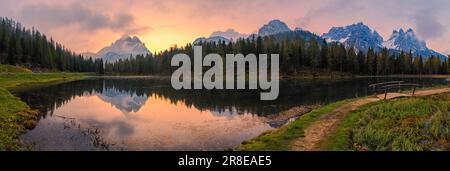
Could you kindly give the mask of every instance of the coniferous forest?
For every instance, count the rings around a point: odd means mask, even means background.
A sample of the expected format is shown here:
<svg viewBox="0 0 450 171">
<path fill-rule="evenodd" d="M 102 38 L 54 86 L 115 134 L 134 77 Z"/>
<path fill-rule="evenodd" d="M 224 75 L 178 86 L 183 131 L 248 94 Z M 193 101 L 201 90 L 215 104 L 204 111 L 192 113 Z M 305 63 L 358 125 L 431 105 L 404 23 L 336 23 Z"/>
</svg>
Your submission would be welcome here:
<svg viewBox="0 0 450 171">
<path fill-rule="evenodd" d="M 260 37 L 255 37 L 246 39 L 242 39 L 230 43 L 220 42 L 216 43 L 212 42 L 198 44 L 203 47 L 203 55 L 211 53 L 216 53 L 220 55 L 224 58 L 226 54 L 234 54 L 241 53 L 245 55 L 250 53 L 261 54 L 280 54 L 280 72 L 284 75 L 293 75 L 302 70 L 322 72 L 336 71 L 350 73 L 357 75 L 367 75 L 371 76 L 380 75 L 407 74 L 447 74 L 450 68 L 447 60 L 443 60 L 434 56 L 429 57 L 415 56 L 410 52 L 390 52 L 386 49 L 377 50 L 375 49 L 369 49 L 367 53 L 361 52 L 356 52 L 353 48 L 347 49 L 341 44 L 337 43 L 327 43 L 324 39 L 314 38 L 305 39 L 301 36 L 282 37 L 278 36 Z M 109 63 L 105 65 L 105 73 L 111 73 L 146 74 L 169 74 L 177 68 L 170 67 L 171 58 L 178 53 L 184 53 L 189 55 L 193 62 L 193 44 L 188 44 L 183 47 L 173 47 L 167 50 L 154 55 L 140 56 L 124 60 L 120 60 L 113 63 Z"/>
<path fill-rule="evenodd" d="M 450 68 L 449 61 L 433 56 L 429 57 L 415 56 L 410 52 L 391 52 L 386 49 L 370 49 L 366 52 L 358 52 L 351 48 L 347 49 L 340 43 L 328 43 L 317 36 L 303 36 L 299 34 L 286 33 L 264 37 L 252 37 L 245 39 L 240 39 L 234 42 L 226 43 L 222 41 L 217 42 L 204 42 L 200 44 L 203 48 L 203 54 L 216 53 L 223 57 L 227 54 L 234 54 L 241 53 L 245 55 L 250 53 L 261 54 L 280 54 L 280 72 L 284 75 L 295 75 L 300 71 L 304 70 L 322 72 L 336 71 L 361 75 L 421 74 L 447 74 Z M 102 59 L 86 58 L 73 52 L 34 29 L 26 29 L 19 23 L 7 18 L 0 18 L 0 64 L 24 66 L 33 70 L 81 72 L 93 72 L 111 74 L 170 75 L 176 68 L 170 66 L 171 59 L 175 54 L 184 53 L 193 58 L 193 44 L 188 44 L 183 47 L 174 46 L 167 50 L 154 54 L 150 54 L 145 56 L 139 55 L 135 57 L 110 63 L 103 63 Z"/>
<path fill-rule="evenodd" d="M 62 45 L 49 38 L 45 35 L 34 29 L 26 29 L 19 23 L 7 18 L 0 18 L 0 64 L 5 64 L 23 66 L 31 69 L 35 71 L 57 71 L 80 72 L 94 72 L 103 73 L 103 63 L 101 59 L 85 58 L 67 49 Z"/>
</svg>

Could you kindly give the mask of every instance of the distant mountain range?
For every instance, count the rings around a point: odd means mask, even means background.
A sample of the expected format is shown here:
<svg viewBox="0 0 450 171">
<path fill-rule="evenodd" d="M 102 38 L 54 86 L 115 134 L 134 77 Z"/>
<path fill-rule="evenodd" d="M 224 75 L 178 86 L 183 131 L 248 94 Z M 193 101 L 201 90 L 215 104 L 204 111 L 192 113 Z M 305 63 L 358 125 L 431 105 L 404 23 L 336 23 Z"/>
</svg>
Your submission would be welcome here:
<svg viewBox="0 0 450 171">
<path fill-rule="evenodd" d="M 233 29 L 228 29 L 225 31 L 218 31 L 214 32 L 209 36 L 212 37 L 223 37 L 230 40 L 238 40 L 240 38 L 245 38 L 249 36 L 250 35 L 246 34 L 240 33 Z"/>
<path fill-rule="evenodd" d="M 249 35 L 240 33 L 236 31 L 233 29 L 229 29 L 225 31 L 217 31 L 212 33 L 208 38 L 204 37 L 199 38 L 194 41 L 193 44 L 197 44 L 207 42 L 213 42 L 217 43 L 220 41 L 227 43 L 232 42 L 230 41 L 235 41 L 241 38 L 245 38 L 249 37 Z"/>
<path fill-rule="evenodd" d="M 361 22 L 360 23 L 354 24 L 348 26 L 342 27 L 335 27 L 331 28 L 329 32 L 321 36 L 329 42 L 338 42 L 344 44 L 346 48 L 353 48 L 357 51 L 367 52 L 370 47 L 376 51 L 383 49 L 381 48 L 386 48 L 392 52 L 401 52 L 401 51 L 409 53 L 410 51 L 416 56 L 420 56 L 427 57 L 434 56 L 438 57 L 442 59 L 446 59 L 446 56 L 435 51 L 427 47 L 425 41 L 419 39 L 411 28 L 405 32 L 402 28 L 398 31 L 394 30 L 392 34 L 388 40 L 384 41 L 382 37 L 374 30 L 371 29 L 366 25 Z"/>
<path fill-rule="evenodd" d="M 264 25 L 259 29 L 258 34 L 260 36 L 268 36 L 277 34 L 285 32 L 289 32 L 292 31 L 287 25 L 287 24 L 279 20 L 273 20 L 266 24 Z"/>
<path fill-rule="evenodd" d="M 106 62 L 113 62 L 122 59 L 126 59 L 130 57 L 130 56 L 145 55 L 152 53 L 146 48 L 145 44 L 141 42 L 139 38 L 135 36 L 133 37 L 126 35 L 125 35 L 110 45 L 100 50 L 100 51 L 96 53 L 86 52 L 88 53 L 84 53 L 81 55 L 88 57 L 101 58 Z"/>
<path fill-rule="evenodd" d="M 240 38 L 247 38 L 260 35 L 261 36 L 269 36 L 293 31 L 287 26 L 287 24 L 279 20 L 273 20 L 263 26 L 259 29 L 257 34 L 249 34 L 251 35 L 243 34 L 238 32 L 233 29 L 228 29 L 228 30 L 224 32 L 220 31 L 213 32 L 208 38 L 204 37 L 199 38 L 194 41 L 193 44 L 197 44 L 207 42 L 214 42 L 216 43 L 220 41 L 223 41 L 227 43 L 229 42 L 238 40 Z"/>
<path fill-rule="evenodd" d="M 327 42 L 338 42 L 344 44 L 346 48 L 354 48 L 359 51 L 368 52 L 369 48 L 378 50 L 382 49 L 383 39 L 377 32 L 371 29 L 367 26 L 360 22 L 361 23 L 353 24 L 348 26 L 342 27 L 332 27 L 329 32 L 322 35 L 322 39 L 323 38 L 327 40 Z"/>
<path fill-rule="evenodd" d="M 412 29 L 408 29 L 405 33 L 402 28 L 398 31 L 394 31 L 390 38 L 386 42 L 379 33 L 362 22 L 342 27 L 333 27 L 326 33 L 321 36 L 316 35 L 300 28 L 290 29 L 287 24 L 279 20 L 272 20 L 260 28 L 257 34 L 253 34 L 246 37 L 258 36 L 273 36 L 283 38 L 289 37 L 291 35 L 300 35 L 306 39 L 313 38 L 326 40 L 329 43 L 333 42 L 342 43 L 347 48 L 353 48 L 357 51 L 367 52 L 369 48 L 379 51 L 384 48 L 386 48 L 391 52 L 397 53 L 402 51 L 405 52 L 411 52 L 416 56 L 421 56 L 425 57 L 436 56 L 442 59 L 446 59 L 446 56 L 428 48 L 425 42 L 417 37 Z M 208 38 L 199 38 L 192 43 L 196 44 L 202 42 L 216 42 L 223 41 L 227 43 L 237 39 L 236 37 L 232 38 L 226 34 L 213 34 Z M 241 35 L 245 35 L 246 34 L 240 34 L 242 38 L 247 38 Z M 236 31 L 229 29 L 237 33 Z"/>
<path fill-rule="evenodd" d="M 446 59 L 447 57 L 446 56 L 428 48 L 425 42 L 426 41 L 421 40 L 417 37 L 412 29 L 408 29 L 405 33 L 403 29 L 398 30 L 400 31 L 394 30 L 393 32 L 389 39 L 383 43 L 383 46 L 389 49 L 393 49 L 393 50 L 409 52 L 410 51 L 414 54 L 418 56 L 418 55 L 427 57 L 432 56 L 436 56 L 442 59 Z"/>
<path fill-rule="evenodd" d="M 412 29 L 408 29 L 405 33 L 404 29 L 394 30 L 390 37 L 386 42 L 378 32 L 361 22 L 342 27 L 333 27 L 326 33 L 320 36 L 306 30 L 299 28 L 291 30 L 287 24 L 279 20 L 272 20 L 260 28 L 256 34 L 246 34 L 240 33 L 233 29 L 228 29 L 225 31 L 218 31 L 214 32 L 208 37 L 202 37 L 195 40 L 192 44 L 198 44 L 206 42 L 223 42 L 228 43 L 243 38 L 243 39 L 255 36 L 273 36 L 279 39 L 283 39 L 300 36 L 307 40 L 314 38 L 318 40 L 326 40 L 327 43 L 335 42 L 343 44 L 347 48 L 353 48 L 357 51 L 367 52 L 370 48 L 376 51 L 386 48 L 391 52 L 395 53 L 404 52 L 411 52 L 416 56 L 421 56 L 425 57 L 436 56 L 442 59 L 446 59 L 446 56 L 428 48 L 425 41 L 418 38 Z M 101 58 L 106 62 L 113 62 L 122 59 L 126 59 L 131 56 L 151 54 L 151 53 L 141 41 L 137 37 L 123 36 L 123 37 L 96 53 L 83 53 L 83 55 L 97 58 Z"/>
</svg>

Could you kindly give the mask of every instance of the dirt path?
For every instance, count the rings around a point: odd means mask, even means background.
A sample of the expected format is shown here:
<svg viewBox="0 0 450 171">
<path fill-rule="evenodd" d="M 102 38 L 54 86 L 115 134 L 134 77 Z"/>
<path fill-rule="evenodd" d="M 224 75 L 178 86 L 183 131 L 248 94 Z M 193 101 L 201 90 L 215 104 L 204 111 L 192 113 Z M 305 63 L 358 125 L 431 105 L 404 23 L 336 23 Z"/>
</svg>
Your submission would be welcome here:
<svg viewBox="0 0 450 171">
<path fill-rule="evenodd" d="M 322 140 L 328 137 L 330 133 L 334 132 L 339 125 L 343 118 L 344 118 L 351 112 L 364 105 L 384 99 L 384 94 L 373 97 L 366 97 L 342 106 L 335 109 L 331 112 L 325 115 L 317 121 L 308 127 L 304 131 L 305 136 L 294 140 L 292 148 L 293 151 L 313 151 L 317 150 L 316 145 Z M 424 96 L 443 93 L 450 92 L 450 88 L 440 88 L 442 89 L 437 89 L 417 91 L 414 96 Z M 392 99 L 402 97 L 409 97 L 412 95 L 397 93 L 389 93 L 386 99 Z"/>
</svg>

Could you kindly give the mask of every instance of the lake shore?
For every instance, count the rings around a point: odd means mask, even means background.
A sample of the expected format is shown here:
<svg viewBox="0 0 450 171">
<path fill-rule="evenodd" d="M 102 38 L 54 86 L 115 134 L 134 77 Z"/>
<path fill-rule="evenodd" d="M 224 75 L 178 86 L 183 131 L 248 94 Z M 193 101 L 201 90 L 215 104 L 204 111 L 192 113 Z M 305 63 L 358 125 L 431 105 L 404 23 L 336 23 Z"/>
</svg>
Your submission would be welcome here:
<svg viewBox="0 0 450 171">
<path fill-rule="evenodd" d="M 25 150 L 29 147 L 24 147 L 18 138 L 18 136 L 25 132 L 27 129 L 31 129 L 35 126 L 38 113 L 32 109 L 26 104 L 10 92 L 11 90 L 24 89 L 61 83 L 71 81 L 90 78 L 95 79 L 99 78 L 116 79 L 170 79 L 170 76 L 109 76 L 95 75 L 83 73 L 36 73 L 22 72 L 20 73 L 0 73 L 0 151 L 7 150 Z M 264 145 L 256 145 L 251 148 L 252 140 L 242 143 L 249 145 L 246 147 L 239 147 L 239 150 L 251 150 L 255 149 L 260 150 L 272 149 L 281 150 L 289 150 L 292 148 L 285 143 L 289 138 L 302 136 L 302 132 L 298 130 L 309 126 L 320 117 L 332 111 L 341 106 L 355 100 L 355 99 L 340 101 L 309 112 L 307 117 L 301 117 L 289 125 L 278 130 L 265 133 L 263 135 L 270 135 L 269 139 L 281 139 L 268 146 Z M 372 76 L 375 78 L 379 77 L 412 78 L 420 77 L 417 75 L 393 75 L 391 76 Z M 450 78 L 448 75 L 422 75 L 423 78 Z M 278 122 L 284 121 L 293 114 L 289 113 L 285 118 L 281 117 L 277 118 L 270 118 Z M 358 78 L 367 78 L 367 76 L 361 76 Z M 268 142 L 272 140 L 260 139 Z M 278 146 L 280 143 L 285 145 Z M 279 130 L 285 130 L 279 132 Z"/>
<path fill-rule="evenodd" d="M 18 73 L 1 73 L 0 76 L 0 151 L 11 150 L 25 150 L 29 147 L 24 147 L 18 137 L 27 130 L 36 127 L 38 112 L 32 109 L 25 103 L 11 93 L 10 90 L 34 87 L 35 86 L 43 86 L 51 84 L 57 84 L 82 79 L 86 76 L 82 73 L 36 73 L 20 72 Z"/>
<path fill-rule="evenodd" d="M 307 151 L 336 150 L 340 151 L 345 150 L 405 150 L 409 151 L 418 150 L 439 150 L 450 148 L 444 144 L 448 144 L 450 135 L 448 134 L 450 119 L 441 113 L 447 113 L 450 105 L 448 101 L 450 94 L 450 88 L 436 87 L 418 91 L 414 97 L 406 98 L 408 95 L 397 93 L 397 96 L 392 96 L 388 101 L 384 101 L 375 96 L 344 100 L 333 103 L 317 109 L 303 115 L 291 123 L 280 128 L 266 132 L 255 138 L 244 142 L 234 150 L 243 151 Z M 444 128 L 444 132 L 439 129 L 418 129 L 413 125 L 418 124 L 424 124 L 430 122 L 436 128 Z M 393 143 L 386 145 L 381 140 L 394 139 L 399 137 L 404 138 L 395 142 L 410 142 L 410 144 L 397 144 Z M 398 124 L 390 120 L 388 116 L 397 116 L 401 118 Z M 425 140 L 431 142 L 427 145 L 419 145 Z M 409 135 L 408 132 L 414 131 L 419 134 Z M 378 125 L 381 121 L 384 124 L 374 127 L 375 121 Z M 388 137 L 387 131 L 396 135 Z M 429 133 L 434 138 L 427 139 Z M 420 115 L 427 115 L 425 119 Z M 423 139 L 414 139 L 419 136 Z M 380 140 L 374 140 L 379 136 Z M 365 126 L 360 125 L 365 122 Z M 374 116 L 368 117 L 369 114 Z M 405 118 L 402 116 L 410 116 Z M 372 132 L 375 130 L 379 132 Z"/>
<path fill-rule="evenodd" d="M 450 138 L 450 119 L 447 114 L 450 108 L 450 99 L 449 88 L 442 89 L 426 90 L 421 92 L 418 97 L 410 98 L 402 98 L 386 101 L 380 101 L 363 105 L 353 111 L 349 112 L 347 116 L 342 118 L 341 123 L 334 128 L 334 131 L 317 143 L 315 149 L 326 151 L 448 151 L 450 148 L 449 144 Z"/>
<path fill-rule="evenodd" d="M 166 76 L 150 75 L 87 75 L 86 74 L 85 79 L 96 79 L 100 78 L 111 79 L 166 79 L 170 80 L 171 78 L 170 76 Z"/>
<path fill-rule="evenodd" d="M 379 75 L 375 76 L 365 75 L 355 75 L 344 73 L 337 72 L 333 74 L 328 73 L 324 73 L 316 75 L 310 73 L 308 74 L 299 74 L 295 76 L 285 75 L 281 75 L 280 78 L 282 80 L 336 80 L 342 80 L 358 78 L 450 78 L 450 75 L 423 75 L 415 74 L 393 75 Z M 171 79 L 171 75 L 86 75 L 86 78 L 97 78 L 118 79 Z"/>
<path fill-rule="evenodd" d="M 372 76 L 355 76 L 355 78 L 450 78 L 450 75 L 423 75 L 409 74 L 405 74 L 403 75 L 388 75 Z"/>
</svg>

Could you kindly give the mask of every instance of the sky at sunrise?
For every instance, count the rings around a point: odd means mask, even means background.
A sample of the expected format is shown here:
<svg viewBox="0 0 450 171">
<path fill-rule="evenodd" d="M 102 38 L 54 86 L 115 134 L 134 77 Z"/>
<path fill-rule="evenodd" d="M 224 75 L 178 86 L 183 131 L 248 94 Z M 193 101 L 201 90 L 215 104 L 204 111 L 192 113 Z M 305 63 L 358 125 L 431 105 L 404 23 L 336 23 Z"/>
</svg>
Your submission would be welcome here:
<svg viewBox="0 0 450 171">
<path fill-rule="evenodd" d="M 224 31 L 231 28 L 239 32 L 248 34 L 255 33 L 263 25 L 273 19 L 279 19 L 287 23 L 293 29 L 298 27 L 321 35 L 334 26 L 344 26 L 362 21 L 370 27 L 378 31 L 384 39 L 388 39 L 393 30 L 413 28 L 420 38 L 425 40 L 430 48 L 442 53 L 450 54 L 450 0 L 303 0 L 119 0 L 0 0 L 0 16 L 11 18 L 30 28 L 34 27 L 76 52 L 96 52 L 116 40 L 125 34 L 138 36 L 152 52 L 163 50 L 175 44 L 184 45 L 200 37 L 206 37 L 216 31 Z"/>
</svg>

